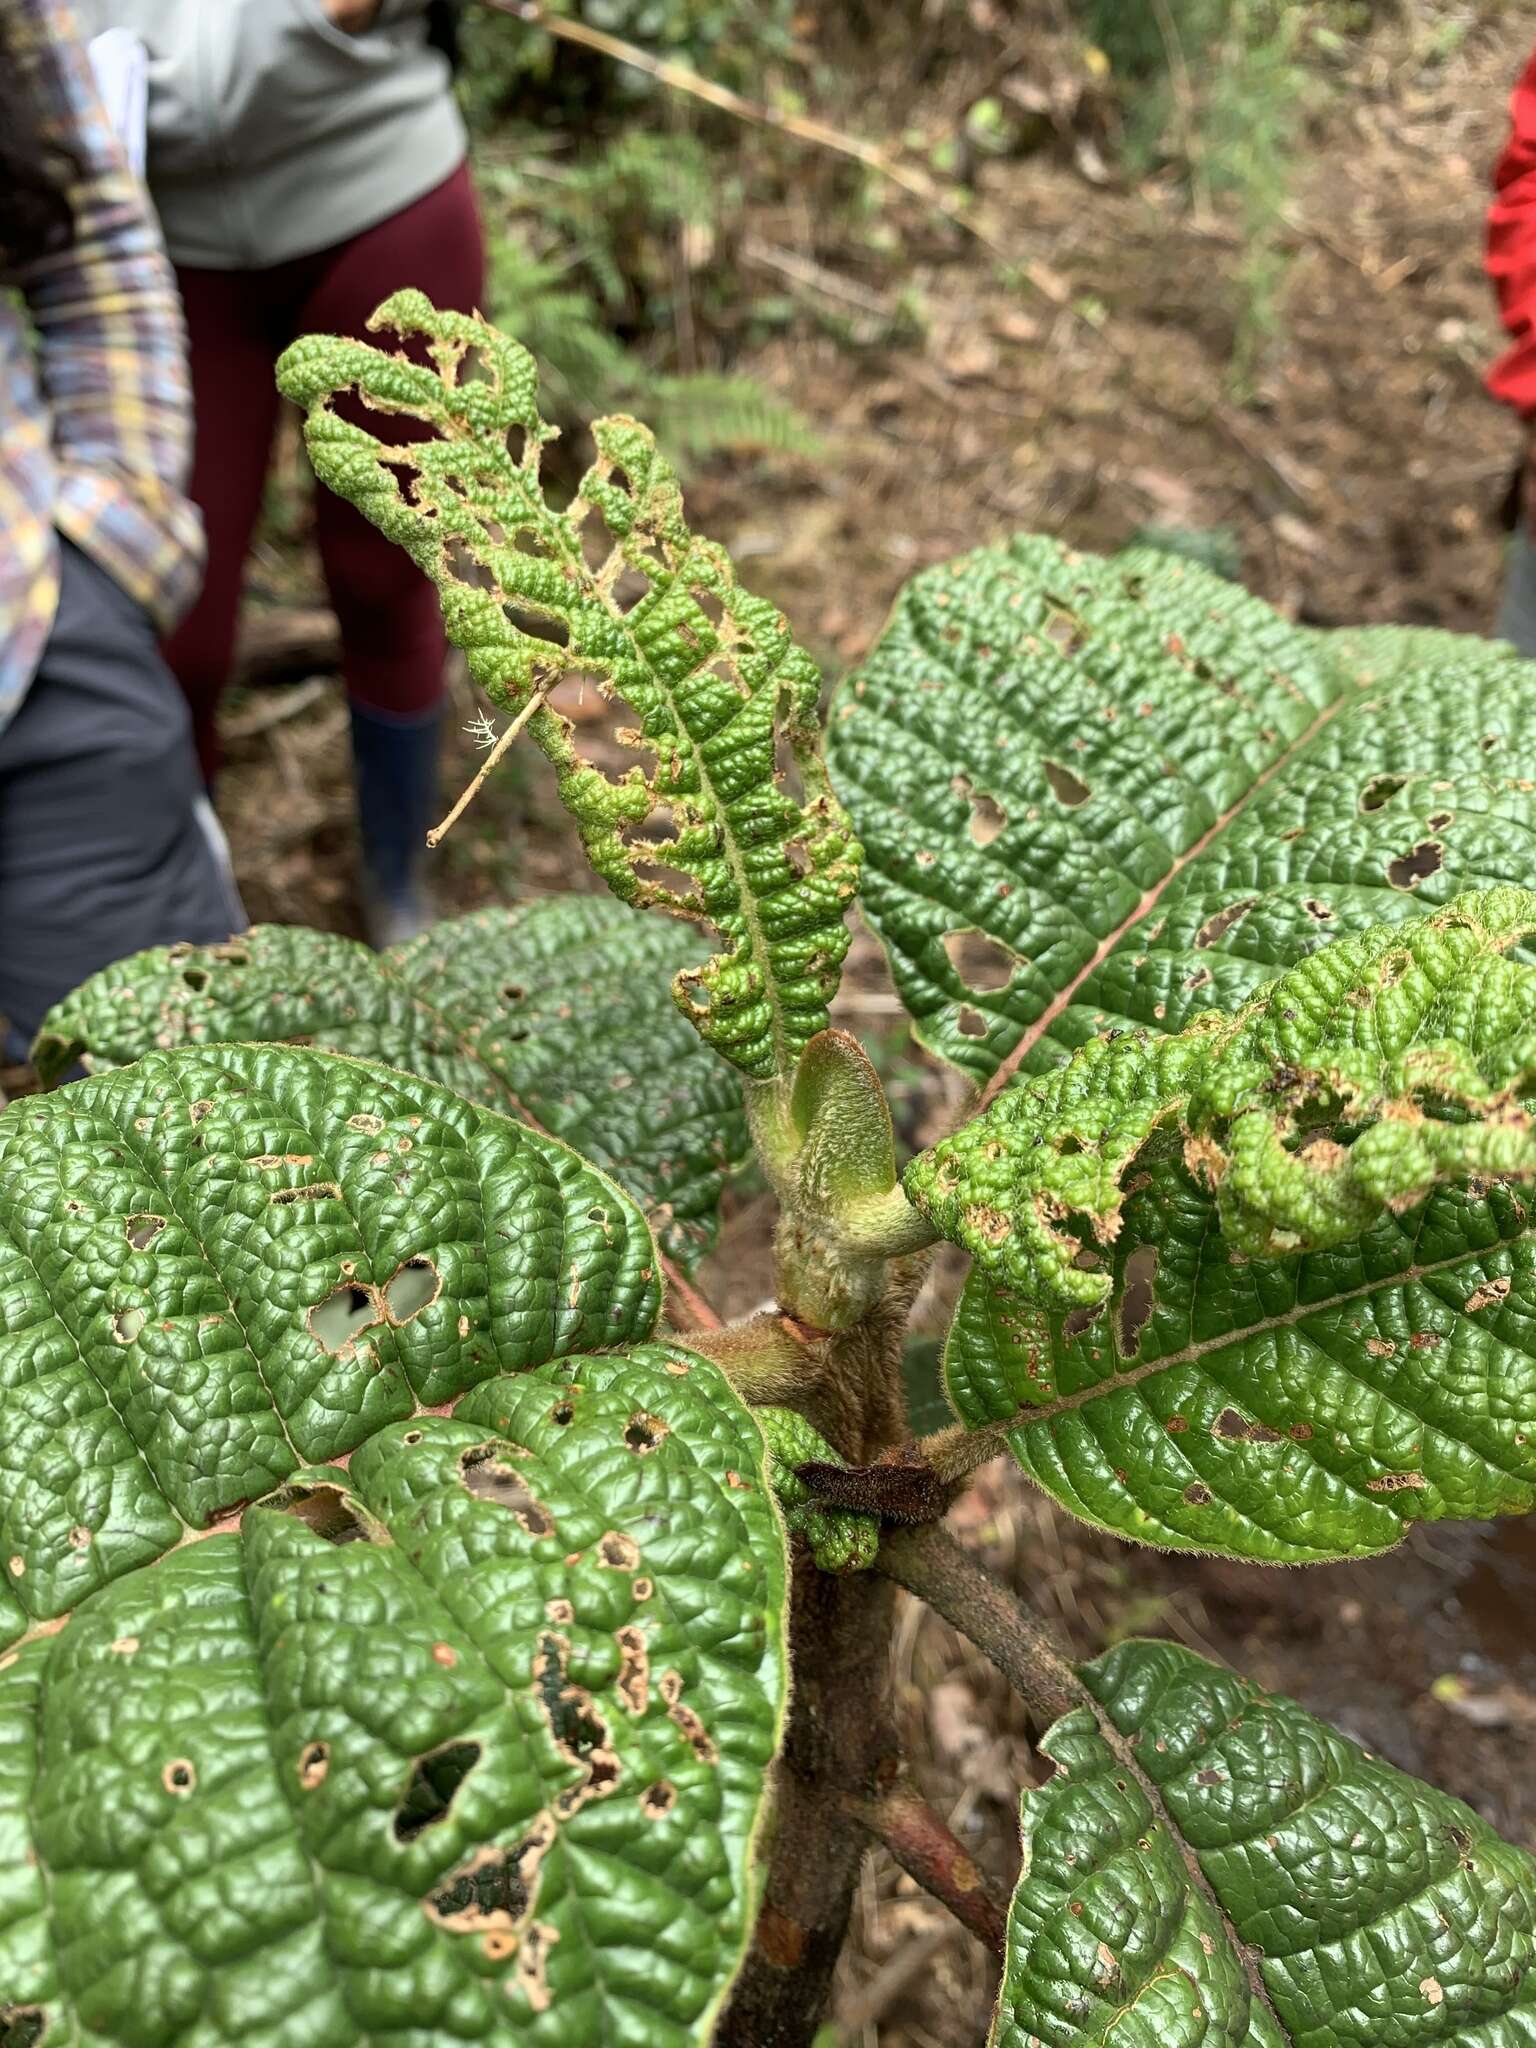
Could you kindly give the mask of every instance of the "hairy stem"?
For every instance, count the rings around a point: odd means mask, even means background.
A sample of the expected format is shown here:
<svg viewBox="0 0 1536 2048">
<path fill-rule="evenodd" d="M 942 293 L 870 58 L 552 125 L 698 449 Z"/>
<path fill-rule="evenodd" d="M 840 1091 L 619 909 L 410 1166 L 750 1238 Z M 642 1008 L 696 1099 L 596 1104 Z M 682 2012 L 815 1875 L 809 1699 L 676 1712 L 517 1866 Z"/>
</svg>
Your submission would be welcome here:
<svg viewBox="0 0 1536 2048">
<path fill-rule="evenodd" d="M 977 1427 L 955 1423 L 918 1440 L 915 1450 L 942 1483 L 953 1485 L 1008 1449 L 1007 1435 L 1023 1417 Z"/>
<path fill-rule="evenodd" d="M 791 1632 L 794 1696 L 778 1773 L 778 1806 L 773 1850 L 754 1940 L 715 2037 L 717 2048 L 809 2048 L 820 2024 L 846 1934 L 854 1891 L 869 1839 L 862 1829 L 851 1825 L 842 1802 L 849 1791 L 871 1797 L 896 1769 L 896 1736 L 890 1709 L 890 1649 L 894 1589 L 870 1572 L 832 1578 L 796 1557 Z"/>
<path fill-rule="evenodd" d="M 1015 1595 L 994 1578 L 944 1528 L 934 1525 L 889 1530 L 882 1538 L 876 1568 L 922 1600 L 985 1653 L 1042 1723 L 1049 1723 L 1089 1700 L 1068 1654 L 1039 1619 L 1029 1613 Z"/>
<path fill-rule="evenodd" d="M 937 1812 L 904 1780 L 870 1799 L 849 1799 L 846 1810 L 890 1852 L 894 1860 L 928 1893 L 945 1905 L 962 1925 L 1002 1959 L 1006 1949 L 1006 1905 L 991 1888 L 987 1879 Z"/>
</svg>

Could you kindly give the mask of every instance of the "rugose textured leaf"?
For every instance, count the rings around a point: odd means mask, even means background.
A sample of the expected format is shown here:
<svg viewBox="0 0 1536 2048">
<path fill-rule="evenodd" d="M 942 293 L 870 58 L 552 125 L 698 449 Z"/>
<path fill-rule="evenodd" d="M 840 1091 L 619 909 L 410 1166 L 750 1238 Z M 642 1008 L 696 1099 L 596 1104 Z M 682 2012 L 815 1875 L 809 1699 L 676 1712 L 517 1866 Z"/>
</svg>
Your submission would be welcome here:
<svg viewBox="0 0 1536 2048">
<path fill-rule="evenodd" d="M 999 2048 L 1377 2048 L 1473 2048 L 1529 2040 L 1536 2021 L 1536 1860 L 1500 1840 L 1467 1806 L 1373 1758 L 1288 1700 L 1271 1696 L 1172 1643 L 1128 1641 L 1084 1671 L 1103 1717 L 1084 1707 L 1058 1723 L 1042 1744 L 1057 1771 L 1022 1801 L 1024 1864 L 1010 1914 L 1008 1954 L 991 2041 Z"/>
<path fill-rule="evenodd" d="M 678 1015 L 667 988 L 672 974 L 701 955 L 697 939 L 679 926 L 642 918 L 606 896 L 568 896 L 453 919 L 382 955 L 334 934 L 277 926 L 260 926 L 224 946 L 159 948 L 119 961 L 85 983 L 48 1014 L 33 1052 L 40 1073 L 52 1081 L 80 1059 L 92 1073 L 131 1062 L 150 1050 L 186 1043 L 300 1041 L 404 1069 L 559 1136 L 612 1175 L 644 1205 L 666 1249 L 688 1266 L 714 1242 L 723 1180 L 749 1149 L 739 1085 Z"/>
<path fill-rule="evenodd" d="M 866 850 L 861 906 L 887 947 L 897 985 L 928 1045 L 982 1080 L 1004 1066 L 1038 1073 L 1105 1028 L 1178 1029 L 1203 1008 L 1236 1010 L 1264 983 L 1333 938 L 1417 916 L 1471 887 L 1527 883 L 1536 872 L 1536 739 L 1528 715 L 1536 667 L 1479 638 L 1384 628 L 1334 635 L 1299 628 L 1211 572 L 1145 549 L 1105 561 L 1024 535 L 925 572 L 908 584 L 869 660 L 839 688 L 829 733 L 829 764 Z"/>
<path fill-rule="evenodd" d="M 340 337 L 306 336 L 282 356 L 278 382 L 307 411 L 306 438 L 317 475 L 401 545 L 438 586 L 450 637 L 467 651 L 473 676 L 498 704 L 523 712 L 570 674 L 633 710 L 618 742 L 652 758 L 613 780 L 579 754 L 571 722 L 550 706 L 534 711 L 527 729 L 551 761 L 593 867 L 621 897 L 705 923 L 721 936 L 722 951 L 676 979 L 677 1002 L 704 1038 L 754 1080 L 786 1078 L 806 1041 L 823 1027 L 849 939 L 843 915 L 857 888 L 858 848 L 828 786 L 819 755 L 819 674 L 775 607 L 741 589 L 725 551 L 689 531 L 676 477 L 646 428 L 623 416 L 593 423 L 597 459 L 565 511 L 551 509 L 539 473 L 542 446 L 555 432 L 538 414 L 533 358 L 480 319 L 436 311 L 419 292 L 399 292 L 368 323 L 429 341 L 434 368 Z M 436 438 L 394 446 L 337 416 L 331 400 L 348 389 L 380 415 L 401 414 L 431 426 Z"/>
<path fill-rule="evenodd" d="M 1054 1073 L 1020 1079 L 974 1122 L 911 1165 L 905 1181 L 912 1199 L 977 1258 L 947 1343 L 947 1387 L 963 1419 L 1002 1432 L 1031 1476 L 1084 1518 L 1147 1541 L 1282 1561 L 1366 1554 L 1395 1544 L 1412 1520 L 1525 1512 L 1536 1499 L 1536 1357 L 1527 1332 L 1536 1293 L 1536 1249 L 1520 1184 L 1536 1169 L 1536 1135 L 1522 1097 L 1536 1075 L 1536 971 L 1512 955 L 1536 926 L 1536 896 L 1509 888 L 1466 897 L 1423 921 L 1374 929 L 1324 948 L 1232 1018 L 1205 1014 L 1175 1037 L 1135 1034 L 1092 1042 Z"/>
<path fill-rule="evenodd" d="M 0 2013 L 31 2042 L 362 2044 L 396 2032 L 434 2048 L 462 2041 L 680 2047 L 705 2040 L 752 1924 L 754 1839 L 784 1702 L 784 1547 L 757 1428 L 711 1363 L 652 1338 L 659 1300 L 655 1242 L 629 1197 L 558 1142 L 416 1079 L 313 1050 L 226 1046 L 169 1053 L 13 1106 L 0 1120 L 0 1675 Z"/>
</svg>

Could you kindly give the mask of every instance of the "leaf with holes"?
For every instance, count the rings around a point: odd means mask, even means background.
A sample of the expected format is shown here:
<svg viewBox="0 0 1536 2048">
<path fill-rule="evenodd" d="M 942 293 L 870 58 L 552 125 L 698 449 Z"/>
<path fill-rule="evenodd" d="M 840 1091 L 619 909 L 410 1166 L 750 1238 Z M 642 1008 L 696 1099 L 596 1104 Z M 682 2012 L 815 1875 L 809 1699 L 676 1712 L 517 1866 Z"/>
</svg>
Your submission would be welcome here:
<svg viewBox="0 0 1536 2048">
<path fill-rule="evenodd" d="M 637 916 L 606 896 L 574 896 L 470 914 L 381 955 L 332 933 L 262 926 L 225 946 L 159 948 L 124 960 L 94 976 L 46 1017 L 33 1054 L 45 1082 L 82 1060 L 93 1073 L 130 1062 L 156 1046 L 215 1041 L 302 1041 L 403 1069 L 551 1131 L 611 1174 L 646 1207 L 666 1249 L 688 1267 L 714 1242 L 724 1178 L 747 1154 L 740 1086 L 679 1017 L 668 993 L 669 976 L 701 954 L 691 933 Z"/>
<path fill-rule="evenodd" d="M 1525 714 L 1536 669 L 1480 639 L 1379 628 L 1335 637 L 1296 627 L 1207 570 L 1141 549 L 1107 562 L 1027 536 L 919 575 L 904 590 L 880 643 L 835 699 L 828 741 L 830 766 L 866 850 L 862 899 L 924 1042 L 981 1080 L 1003 1071 L 1041 1072 L 1104 1028 L 1177 1029 L 1203 1008 L 1236 1009 L 1271 977 L 1334 937 L 1417 916 L 1470 887 L 1527 882 L 1536 870 L 1536 734 Z"/>
<path fill-rule="evenodd" d="M 677 975 L 676 1000 L 707 1042 L 754 1079 L 787 1078 L 804 1043 L 823 1027 L 849 938 L 843 915 L 857 888 L 858 851 L 818 757 L 820 677 L 774 606 L 743 591 L 723 550 L 688 530 L 676 477 L 645 428 L 623 417 L 593 423 L 597 459 L 564 512 L 551 509 L 539 476 L 541 446 L 554 432 L 539 416 L 532 357 L 479 319 L 436 311 L 419 292 L 400 292 L 381 306 L 368 325 L 428 340 L 433 369 L 360 343 L 316 335 L 293 344 L 278 365 L 281 389 L 307 410 L 306 438 L 317 475 L 405 548 L 438 587 L 450 636 L 467 651 L 472 674 L 498 704 L 529 716 L 528 730 L 549 758 L 594 868 L 619 896 L 710 925 L 723 942 L 718 955 Z M 623 699 L 635 717 L 615 738 L 652 759 L 612 779 L 578 752 L 571 722 L 544 699 L 563 678 L 590 679 L 602 697 Z M 394 446 L 337 416 L 331 401 L 349 389 L 380 416 L 402 415 L 433 428 L 433 438 Z"/>
<path fill-rule="evenodd" d="M 1026 1471 L 1074 1512 L 1130 1538 L 1290 1563 L 1376 1552 L 1397 1542 L 1413 1521 L 1527 1512 L 1536 1502 L 1536 1240 L 1521 1184 L 1536 1174 L 1536 1129 L 1524 1101 L 1536 1087 L 1536 969 L 1514 955 L 1536 928 L 1536 894 L 1507 888 L 1468 896 L 1410 925 L 1383 926 L 1323 948 L 1231 1018 L 1208 1012 L 1174 1037 L 1136 1033 L 1093 1041 L 1052 1073 L 1019 1081 L 972 1123 L 911 1164 L 905 1182 L 912 1200 L 977 1258 L 946 1346 L 947 1389 L 964 1421 L 1007 1439 Z"/>
<path fill-rule="evenodd" d="M 630 1199 L 561 1144 L 423 1082 L 313 1050 L 231 1046 L 166 1053 L 13 1107 L 0 1119 L 0 1633 L 0 1839 L 0 2013 L 41 2040 L 325 2044 L 411 2038 L 657 2048 L 704 2042 L 752 1924 L 754 1847 L 785 1696 L 783 1542 L 758 1429 L 711 1362 L 650 1339 L 658 1307 L 654 1244 Z"/>
<path fill-rule="evenodd" d="M 1083 1672 L 1100 1712 L 1082 1708 L 1060 1721 L 1041 1745 L 1058 1768 L 1022 1801 L 1024 1864 L 1009 1916 L 1008 1949 L 990 2048 L 1252 2048 L 1381 2048 L 1388 2042 L 1447 2048 L 1528 2041 L 1536 2031 L 1536 1859 L 1500 1840 L 1469 1807 L 1371 1757 L 1287 1699 L 1271 1696 L 1172 1643 L 1127 1641 Z"/>
</svg>

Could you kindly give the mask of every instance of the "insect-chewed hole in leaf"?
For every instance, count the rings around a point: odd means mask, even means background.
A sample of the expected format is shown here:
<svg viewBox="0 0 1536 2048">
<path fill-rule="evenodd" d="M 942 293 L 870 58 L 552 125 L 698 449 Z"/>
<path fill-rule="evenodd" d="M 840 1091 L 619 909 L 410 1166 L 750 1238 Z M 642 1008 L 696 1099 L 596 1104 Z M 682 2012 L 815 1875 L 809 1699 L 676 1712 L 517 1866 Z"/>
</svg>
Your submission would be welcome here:
<svg viewBox="0 0 1536 2048">
<path fill-rule="evenodd" d="M 961 1035 L 977 1038 L 985 1036 L 988 1028 L 986 1020 L 976 1009 L 963 1005 L 958 1013 L 955 1026 Z"/>
<path fill-rule="evenodd" d="M 1061 1332 L 1064 1339 L 1071 1340 L 1085 1333 L 1104 1313 L 1105 1302 L 1101 1301 L 1091 1305 L 1075 1307 L 1066 1314 L 1062 1323 Z"/>
<path fill-rule="evenodd" d="M 1204 921 L 1195 933 L 1194 944 L 1197 949 L 1206 949 L 1220 941 L 1241 921 L 1254 906 L 1257 899 L 1245 899 L 1225 907 Z"/>
<path fill-rule="evenodd" d="M 167 1219 L 163 1216 L 147 1213 L 135 1213 L 125 1218 L 124 1228 L 127 1242 L 135 1250 L 145 1250 L 166 1226 Z"/>
<path fill-rule="evenodd" d="M 659 1819 L 672 1810 L 677 1802 L 677 1789 L 669 1780 L 661 1779 L 646 1787 L 640 1795 L 641 1810 L 648 1818 Z"/>
<path fill-rule="evenodd" d="M 527 1916 L 536 1898 L 539 1864 L 556 1835 L 553 1820 L 547 1813 L 540 1813 L 527 1834 L 510 1852 L 493 1846 L 481 1847 L 461 1868 L 447 1876 L 422 1904 L 429 1919 L 453 1933 L 483 1934 L 492 1931 L 514 1931 Z"/>
<path fill-rule="evenodd" d="M 134 1307 L 116 1312 L 112 1318 L 111 1329 L 113 1338 L 118 1344 L 127 1345 L 133 1343 L 141 1333 L 147 1321 L 147 1312 L 141 1308 Z"/>
<path fill-rule="evenodd" d="M 165 1765 L 161 1773 L 161 1781 L 165 1790 L 175 1797 L 187 1797 L 195 1790 L 197 1782 L 196 1768 L 188 1758 L 174 1758 Z"/>
<path fill-rule="evenodd" d="M 1086 644 L 1088 633 L 1084 623 L 1066 607 L 1053 604 L 1043 628 L 1044 636 L 1062 653 L 1069 656 L 1078 652 Z"/>
<path fill-rule="evenodd" d="M 393 1834 L 399 1842 L 413 1841 L 428 1828 L 447 1819 L 456 1795 L 482 1756 L 481 1745 L 470 1740 L 448 1743 L 416 1759 L 393 1819 Z"/>
<path fill-rule="evenodd" d="M 443 545 L 444 559 L 449 572 L 457 581 L 474 588 L 488 588 L 490 581 L 489 573 L 479 560 L 472 547 L 461 538 L 455 536 L 446 540 Z"/>
<path fill-rule="evenodd" d="M 525 1532 L 538 1539 L 554 1533 L 555 1523 L 549 1511 L 533 1494 L 520 1474 L 497 1455 L 503 1447 L 495 1443 L 473 1447 L 465 1451 L 459 1459 L 461 1481 L 467 1491 L 476 1498 L 492 1502 L 512 1513 Z"/>
<path fill-rule="evenodd" d="M 553 1405 L 549 1411 L 550 1420 L 558 1426 L 563 1427 L 570 1425 L 575 1420 L 575 1408 L 570 1400 L 562 1400 Z"/>
<path fill-rule="evenodd" d="M 774 779 L 778 789 L 797 806 L 804 807 L 806 800 L 806 792 L 802 773 L 792 745 L 781 729 L 776 739 Z"/>
<path fill-rule="evenodd" d="M 514 551 L 538 560 L 547 560 L 553 558 L 554 550 L 547 537 L 531 528 L 524 526 L 517 529 L 512 542 Z"/>
<path fill-rule="evenodd" d="M 610 1729 L 587 1691 L 567 1681 L 568 1642 L 562 1636 L 544 1635 L 534 1665 L 535 1694 L 555 1743 L 569 1761 L 581 1766 L 585 1777 L 556 1796 L 556 1810 L 564 1818 L 592 1799 L 602 1797 L 613 1790 L 620 1777 L 620 1761 L 611 1746 Z"/>
<path fill-rule="evenodd" d="M 670 1426 L 658 1416 L 638 1410 L 630 1419 L 625 1429 L 624 1440 L 627 1447 L 638 1455 L 647 1455 L 654 1451 L 670 1432 Z"/>
<path fill-rule="evenodd" d="M 373 1289 L 345 1282 L 308 1311 L 307 1324 L 310 1333 L 326 1352 L 337 1355 L 364 1330 L 379 1320 L 379 1301 Z"/>
<path fill-rule="evenodd" d="M 683 871 L 654 860 L 642 857 L 632 861 L 633 872 L 639 880 L 650 888 L 663 891 L 679 901 L 702 905 L 696 878 Z"/>
<path fill-rule="evenodd" d="M 717 634 L 726 619 L 725 605 L 719 595 L 707 587 L 696 585 L 690 588 L 690 596 Z"/>
<path fill-rule="evenodd" d="M 1359 801 L 1360 811 L 1367 812 L 1379 810 L 1404 787 L 1407 779 L 1404 775 L 1382 774 L 1371 779 L 1363 788 Z"/>
<path fill-rule="evenodd" d="M 337 1183 L 314 1182 L 298 1187 L 276 1190 L 268 1196 L 269 1205 L 291 1206 L 308 1203 L 315 1203 L 342 1199 L 342 1191 Z"/>
<path fill-rule="evenodd" d="M 1093 793 L 1090 787 L 1062 764 L 1047 758 L 1043 763 L 1043 770 L 1048 784 L 1053 794 L 1062 805 L 1069 808 L 1078 807 L 1087 802 Z"/>
<path fill-rule="evenodd" d="M 610 1569 L 632 1571 L 638 1568 L 641 1558 L 639 1546 L 631 1536 L 621 1531 L 608 1531 L 601 1538 L 597 1548 L 599 1564 Z"/>
<path fill-rule="evenodd" d="M 384 1285 L 383 1301 L 387 1320 L 398 1326 L 406 1324 L 437 1300 L 442 1288 L 441 1276 L 432 1261 L 424 1257 L 416 1257 L 402 1264 Z"/>
<path fill-rule="evenodd" d="M 261 1501 L 263 1507 L 284 1513 L 301 1522 L 326 1541 L 338 1546 L 357 1541 L 372 1541 L 370 1529 L 342 1487 L 323 1483 L 314 1486 L 298 1485 L 281 1488 Z"/>
<path fill-rule="evenodd" d="M 946 934 L 943 943 L 951 964 L 965 987 L 979 994 L 995 993 L 1007 988 L 1020 964 L 1018 957 L 1011 949 L 976 928 L 963 928 Z"/>
<path fill-rule="evenodd" d="M 1407 891 L 1415 889 L 1421 880 L 1437 872 L 1443 864 L 1444 848 L 1438 841 L 1428 840 L 1416 844 L 1410 852 L 1391 861 L 1386 870 L 1388 882 L 1395 888 Z"/>
<path fill-rule="evenodd" d="M 567 648 L 571 639 L 569 625 L 564 619 L 535 610 L 526 605 L 506 600 L 502 604 L 503 612 L 509 623 L 518 631 L 528 637 L 546 642 L 561 648 Z"/>
<path fill-rule="evenodd" d="M 694 680 L 695 684 L 706 678 L 717 681 L 728 688 L 734 694 L 744 700 L 750 697 L 750 689 L 737 664 L 730 656 L 722 654 L 716 656 L 699 670 Z"/>
<path fill-rule="evenodd" d="M 970 794 L 971 815 L 969 823 L 969 836 L 976 846 L 985 847 L 994 842 L 1007 827 L 1007 814 L 995 799 L 987 793 L 978 791 Z"/>
<path fill-rule="evenodd" d="M 329 1769 L 331 1750 L 330 1744 L 322 1740 L 306 1744 L 300 1753 L 297 1765 L 297 1773 L 302 1789 L 308 1791 L 317 1789 L 324 1781 Z"/>
<path fill-rule="evenodd" d="M 206 969 L 198 968 L 188 968 L 183 970 L 182 979 L 185 986 L 194 992 L 202 992 L 207 988 L 211 977 Z"/>
<path fill-rule="evenodd" d="M 1321 922 L 1330 921 L 1335 914 L 1331 906 L 1313 897 L 1309 897 L 1303 900 L 1303 907 L 1307 914 L 1317 921 Z"/>
<path fill-rule="evenodd" d="M 682 1700 L 683 1677 L 676 1669 L 663 1672 L 658 1688 L 667 1708 L 668 1715 L 700 1761 L 712 1765 L 718 1762 L 719 1754 L 718 1747 L 697 1712 Z"/>
<path fill-rule="evenodd" d="M 786 843 L 784 850 L 786 860 L 794 872 L 802 878 L 812 873 L 814 865 L 813 856 L 803 839 L 793 839 Z"/>
<path fill-rule="evenodd" d="M 660 847 L 674 839 L 678 829 L 678 819 L 673 807 L 667 804 L 656 804 L 646 816 L 627 829 L 627 836 L 634 845 L 644 844 Z"/>
<path fill-rule="evenodd" d="M 1117 1313 L 1117 1342 L 1120 1355 L 1125 1358 L 1135 1357 L 1141 1334 L 1154 1309 L 1158 1253 L 1155 1245 L 1144 1244 L 1132 1251 L 1125 1264 Z"/>
<path fill-rule="evenodd" d="M 49 2023 L 41 2007 L 8 2005 L 0 2008 L 0 2048 L 39 2048 Z"/>
</svg>

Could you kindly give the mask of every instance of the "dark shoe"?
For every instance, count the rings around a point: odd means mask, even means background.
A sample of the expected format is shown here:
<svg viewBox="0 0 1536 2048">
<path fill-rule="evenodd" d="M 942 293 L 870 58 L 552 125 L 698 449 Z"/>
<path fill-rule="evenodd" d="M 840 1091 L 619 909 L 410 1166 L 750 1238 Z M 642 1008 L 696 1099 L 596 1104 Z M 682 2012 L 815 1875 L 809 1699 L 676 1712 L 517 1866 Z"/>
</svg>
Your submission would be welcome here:
<svg viewBox="0 0 1536 2048">
<path fill-rule="evenodd" d="M 442 715 L 440 707 L 414 719 L 390 716 L 352 703 L 350 707 L 354 765 L 362 856 L 360 895 L 368 942 L 381 950 L 419 935 L 437 919 L 425 879 L 426 833 L 435 821 L 438 805 L 438 768 Z"/>
</svg>

